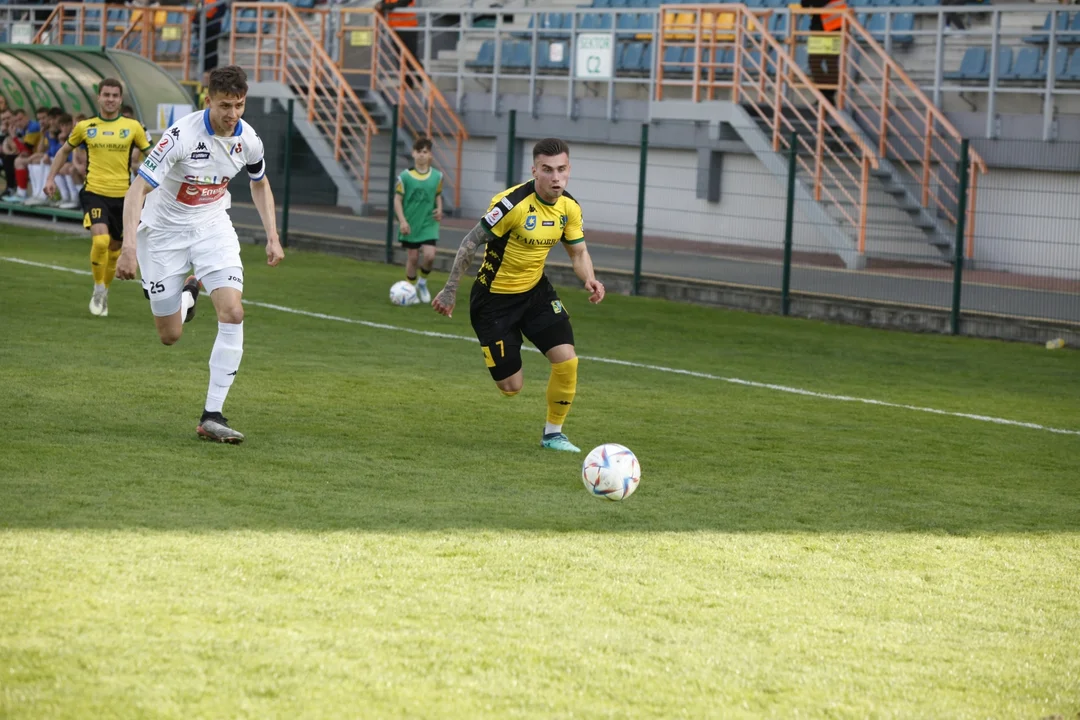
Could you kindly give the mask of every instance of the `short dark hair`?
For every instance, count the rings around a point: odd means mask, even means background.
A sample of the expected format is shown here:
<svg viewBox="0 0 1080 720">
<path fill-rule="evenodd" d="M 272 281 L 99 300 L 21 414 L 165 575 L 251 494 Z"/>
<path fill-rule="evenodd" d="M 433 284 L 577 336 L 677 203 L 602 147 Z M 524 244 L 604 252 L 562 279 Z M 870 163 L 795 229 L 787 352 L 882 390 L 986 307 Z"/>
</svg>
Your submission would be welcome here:
<svg viewBox="0 0 1080 720">
<path fill-rule="evenodd" d="M 210 73 L 208 85 L 210 95 L 229 95 L 239 97 L 245 97 L 248 91 L 247 78 L 246 72 L 237 65 L 214 68 Z"/>
<path fill-rule="evenodd" d="M 26 113 L 27 114 L 25 110 L 21 108 L 17 108 L 12 111 L 14 116 L 26 116 Z"/>
<path fill-rule="evenodd" d="M 98 94 L 100 95 L 102 90 L 107 87 L 113 87 L 118 89 L 123 96 L 123 85 L 119 80 L 109 77 L 111 78 L 105 78 L 100 81 L 98 87 Z"/>
<path fill-rule="evenodd" d="M 413 151 L 427 150 L 431 150 L 433 146 L 432 140 L 428 137 L 424 136 L 418 136 L 414 142 L 413 147 Z"/>
<path fill-rule="evenodd" d="M 48 114 L 49 110 L 50 109 L 44 106 L 40 106 L 42 107 L 38 107 L 35 111 L 35 114 L 41 114 L 43 113 Z"/>
<path fill-rule="evenodd" d="M 121 115 L 128 114 L 134 114 L 134 110 L 132 106 L 128 104 L 125 104 L 120 107 L 120 111 Z"/>
<path fill-rule="evenodd" d="M 58 116 L 58 121 L 60 125 L 67 124 L 74 124 L 73 117 L 69 114 L 63 113 Z"/>
<path fill-rule="evenodd" d="M 536 157 L 543 156 L 553 157 L 565 153 L 569 156 L 570 149 L 568 145 L 564 140 L 557 138 L 546 138 L 539 141 L 534 145 L 533 152 L 533 160 L 535 164 Z"/>
<path fill-rule="evenodd" d="M 54 118 L 59 117 L 64 114 L 64 110 L 59 107 L 52 107 L 47 111 L 48 117 Z"/>
</svg>

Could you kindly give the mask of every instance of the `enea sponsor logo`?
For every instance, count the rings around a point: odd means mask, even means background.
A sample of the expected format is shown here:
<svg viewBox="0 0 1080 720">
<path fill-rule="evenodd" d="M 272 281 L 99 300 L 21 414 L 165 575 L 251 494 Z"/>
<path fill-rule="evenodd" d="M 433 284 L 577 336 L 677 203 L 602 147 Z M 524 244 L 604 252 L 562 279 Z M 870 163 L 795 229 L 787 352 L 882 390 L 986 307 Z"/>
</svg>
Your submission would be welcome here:
<svg viewBox="0 0 1080 720">
<path fill-rule="evenodd" d="M 222 176 L 204 176 L 186 175 L 177 193 L 177 201 L 185 205 L 194 206 L 207 205 L 219 201 L 227 192 L 229 178 Z"/>
</svg>

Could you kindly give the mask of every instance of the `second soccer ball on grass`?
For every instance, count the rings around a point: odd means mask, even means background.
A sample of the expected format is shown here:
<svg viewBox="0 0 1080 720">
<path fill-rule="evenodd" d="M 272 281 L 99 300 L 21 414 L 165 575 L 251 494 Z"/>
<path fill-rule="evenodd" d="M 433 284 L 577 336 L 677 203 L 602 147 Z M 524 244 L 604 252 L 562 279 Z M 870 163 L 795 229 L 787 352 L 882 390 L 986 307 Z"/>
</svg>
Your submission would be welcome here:
<svg viewBox="0 0 1080 720">
<path fill-rule="evenodd" d="M 397 282 L 391 287 L 389 296 L 391 301 L 394 305 L 403 306 L 417 304 L 419 301 L 415 287 L 409 282 L 403 280 Z"/>
</svg>

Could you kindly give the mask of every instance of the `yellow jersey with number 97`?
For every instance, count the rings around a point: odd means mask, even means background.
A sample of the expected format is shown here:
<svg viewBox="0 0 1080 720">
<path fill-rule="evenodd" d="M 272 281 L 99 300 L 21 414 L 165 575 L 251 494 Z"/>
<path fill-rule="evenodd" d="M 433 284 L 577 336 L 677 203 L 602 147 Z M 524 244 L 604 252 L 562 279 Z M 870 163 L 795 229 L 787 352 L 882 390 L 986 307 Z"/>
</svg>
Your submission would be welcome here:
<svg viewBox="0 0 1080 720">
<path fill-rule="evenodd" d="M 87 150 L 87 173 L 85 187 L 87 191 L 104 197 L 119 198 L 125 195 L 130 185 L 130 161 L 132 145 L 145 153 L 150 147 L 141 122 L 120 116 L 111 120 L 95 117 L 80 122 L 73 129 L 66 142 L 74 149 L 85 143 Z"/>
</svg>

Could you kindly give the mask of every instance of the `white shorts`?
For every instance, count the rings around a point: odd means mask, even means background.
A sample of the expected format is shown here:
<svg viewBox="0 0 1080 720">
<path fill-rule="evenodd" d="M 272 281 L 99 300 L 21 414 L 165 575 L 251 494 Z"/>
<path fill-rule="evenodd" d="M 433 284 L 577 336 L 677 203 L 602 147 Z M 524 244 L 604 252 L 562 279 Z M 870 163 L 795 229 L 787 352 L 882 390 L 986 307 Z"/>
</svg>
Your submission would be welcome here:
<svg viewBox="0 0 1080 720">
<path fill-rule="evenodd" d="M 181 309 L 181 296 L 185 279 L 191 270 L 209 294 L 221 287 L 230 287 L 243 292 L 243 271 L 238 238 L 230 222 L 226 220 L 180 231 L 156 229 L 141 224 L 137 232 L 137 256 L 144 292 L 150 300 L 153 315 L 161 317 L 172 315 Z"/>
</svg>

